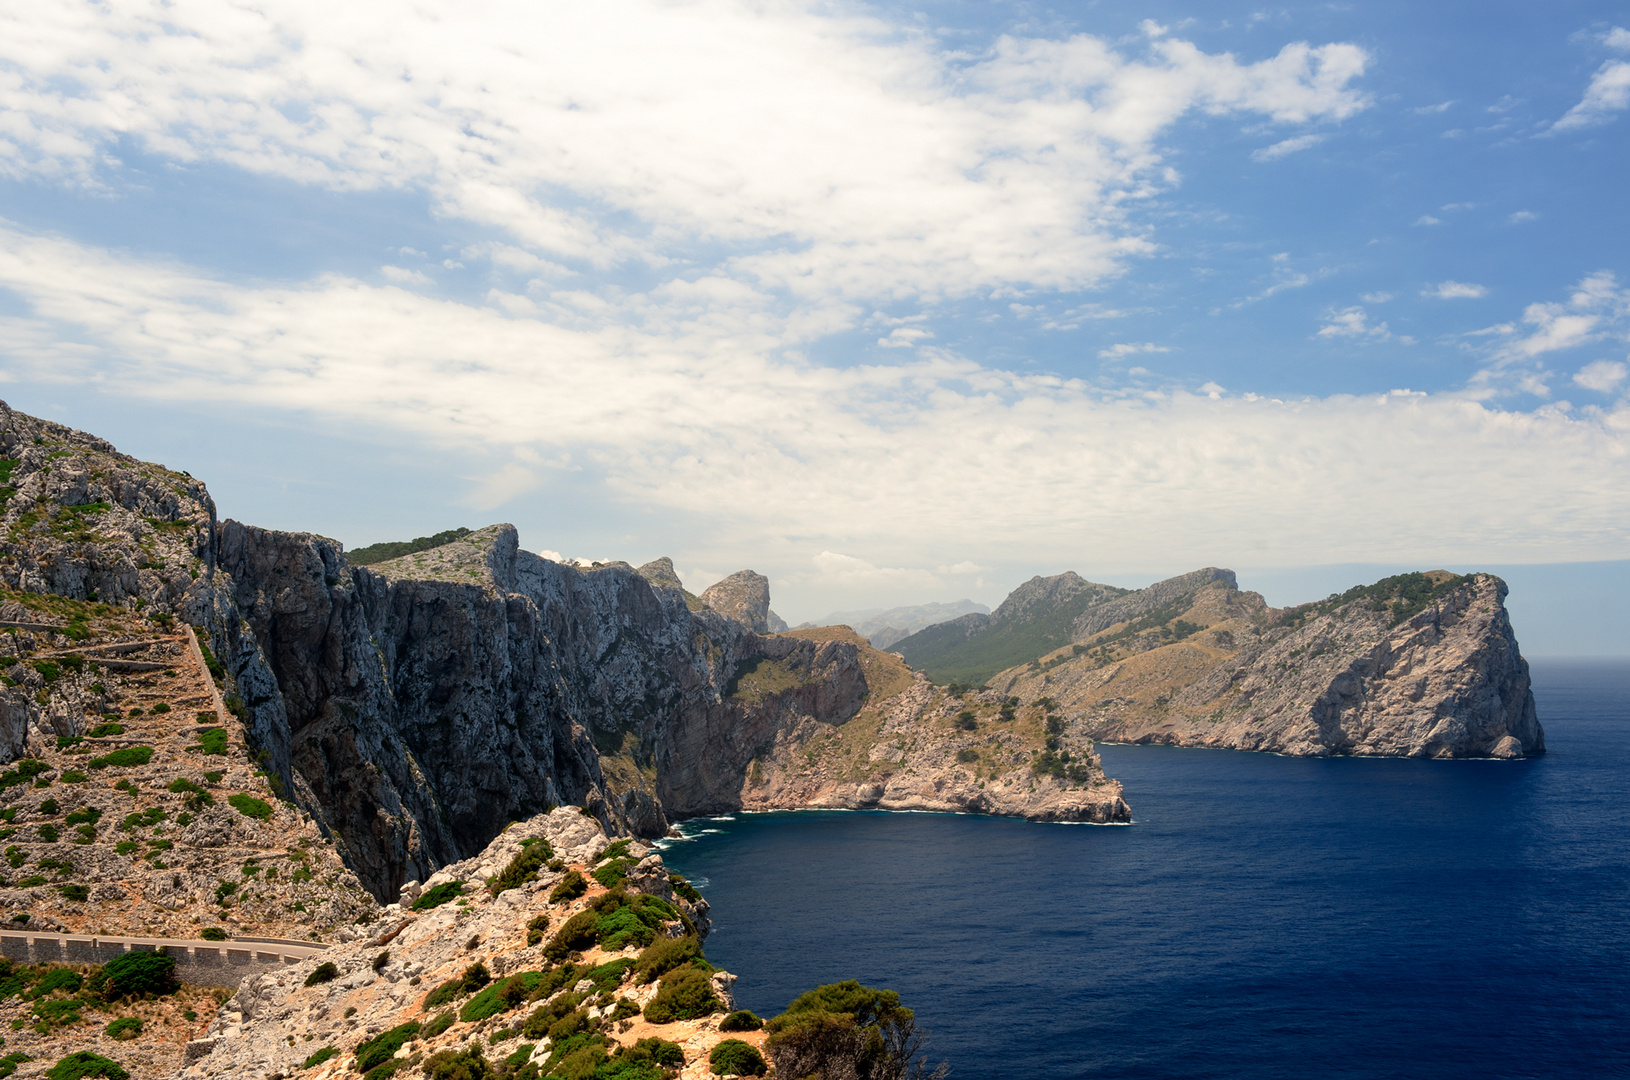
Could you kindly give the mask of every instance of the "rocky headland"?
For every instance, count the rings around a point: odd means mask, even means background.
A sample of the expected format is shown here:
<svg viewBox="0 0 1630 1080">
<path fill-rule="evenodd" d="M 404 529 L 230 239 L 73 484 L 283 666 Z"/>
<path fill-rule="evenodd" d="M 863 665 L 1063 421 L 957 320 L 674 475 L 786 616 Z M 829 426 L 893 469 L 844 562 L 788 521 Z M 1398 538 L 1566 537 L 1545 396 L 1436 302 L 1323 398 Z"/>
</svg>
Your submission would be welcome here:
<svg viewBox="0 0 1630 1080">
<path fill-rule="evenodd" d="M 1298 755 L 1519 758 L 1544 753 L 1544 734 L 1535 711 L 1528 673 L 1504 605 L 1506 584 L 1494 575 L 1437 571 L 1400 575 L 1307 605 L 1274 610 L 1258 594 L 1239 590 L 1232 571 L 1209 568 L 1134 591 L 1098 586 L 1070 574 L 1027 582 L 986 620 L 938 626 L 896 646 L 948 671 L 973 670 L 999 692 L 1027 702 L 1052 701 L 1068 717 L 1069 729 L 1102 741 L 1215 747 Z M 1034 656 L 1009 666 L 1016 643 L 1029 641 Z"/>
</svg>

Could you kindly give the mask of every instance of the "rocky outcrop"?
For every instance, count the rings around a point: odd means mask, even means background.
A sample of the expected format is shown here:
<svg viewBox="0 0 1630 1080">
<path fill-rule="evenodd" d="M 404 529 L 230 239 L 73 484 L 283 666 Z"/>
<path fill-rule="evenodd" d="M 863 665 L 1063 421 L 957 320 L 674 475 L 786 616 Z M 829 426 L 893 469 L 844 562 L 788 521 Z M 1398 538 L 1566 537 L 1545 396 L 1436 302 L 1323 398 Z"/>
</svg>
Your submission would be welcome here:
<svg viewBox="0 0 1630 1080">
<path fill-rule="evenodd" d="M 516 823 L 486 847 L 405 893 L 406 905 L 390 905 L 317 957 L 283 970 L 252 975 L 224 1002 L 204 1033 L 188 1044 L 182 1078 L 307 1076 L 347 1076 L 360 1048 L 383 1033 L 407 1025 L 399 1044 L 414 1066 L 440 1052 L 470 1049 L 495 1064 L 510 1059 L 513 1068 L 550 1059 L 549 1008 L 603 1038 L 607 1054 L 651 1036 L 679 1045 L 684 1077 L 707 1077 L 707 1054 L 724 1037 L 719 1023 L 733 1006 L 731 974 L 708 969 L 713 1010 L 700 1018 L 659 1022 L 640 1015 L 663 988 L 658 980 L 639 982 L 631 968 L 644 944 L 609 949 L 596 944 L 571 954 L 575 974 L 561 984 L 565 967 L 544 956 L 545 946 L 568 920 L 607 898 L 609 890 L 590 875 L 610 841 L 599 825 L 572 807 Z M 674 939 L 706 927 L 705 906 L 675 895 L 660 855 L 637 841 L 628 845 L 622 894 L 654 896 L 667 916 L 651 934 Z M 487 885 L 532 839 L 548 841 L 559 862 L 494 895 Z M 590 890 L 579 898 L 551 901 L 552 889 L 573 871 L 586 876 Z M 439 885 L 464 892 L 460 898 L 415 911 L 411 902 Z M 495 988 L 508 980 L 514 992 L 499 999 Z M 330 978 L 313 977 L 320 965 L 329 965 Z M 485 988 L 490 1004 L 479 1005 L 475 996 Z M 760 1042 L 761 1033 L 733 1036 Z"/>
<path fill-rule="evenodd" d="M 742 570 L 730 575 L 706 589 L 701 595 L 702 602 L 727 617 L 740 623 L 759 634 L 778 633 L 787 630 L 787 624 L 770 609 L 769 583 L 767 578 L 750 570 Z"/>
<path fill-rule="evenodd" d="M 1505 608 L 1506 584 L 1491 574 L 1455 576 L 1442 571 L 1400 576 L 1322 602 L 1284 610 L 1270 609 L 1257 594 L 1237 591 L 1231 572 L 1208 570 L 1155 587 L 1170 600 L 1124 611 L 1144 616 L 1104 625 L 1059 653 L 1005 673 L 992 682 L 1020 698 L 1050 697 L 1064 704 L 1082 731 L 1104 742 L 1149 742 L 1310 755 L 1512 758 L 1544 753 L 1544 734 L 1535 711 L 1528 674 Z"/>
</svg>

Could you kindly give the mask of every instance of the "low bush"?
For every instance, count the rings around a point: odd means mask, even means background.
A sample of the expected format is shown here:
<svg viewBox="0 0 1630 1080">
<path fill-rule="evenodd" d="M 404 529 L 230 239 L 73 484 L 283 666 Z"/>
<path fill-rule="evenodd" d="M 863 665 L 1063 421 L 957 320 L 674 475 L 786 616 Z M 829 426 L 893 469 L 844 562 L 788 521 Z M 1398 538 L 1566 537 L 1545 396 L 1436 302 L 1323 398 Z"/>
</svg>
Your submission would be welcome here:
<svg viewBox="0 0 1630 1080">
<path fill-rule="evenodd" d="M 977 762 L 980 757 L 979 752 L 972 748 L 964 748 L 959 750 L 956 756 L 956 760 L 960 763 L 968 763 Z"/>
<path fill-rule="evenodd" d="M 78 1051 L 63 1057 L 44 1074 L 50 1080 L 90 1080 L 95 1077 L 104 1080 L 127 1080 L 129 1073 L 115 1061 L 89 1051 Z"/>
<path fill-rule="evenodd" d="M 491 984 L 471 998 L 459 1011 L 459 1020 L 466 1022 L 478 1022 L 514 1008 L 524 1003 L 543 979 L 543 973 L 536 971 L 523 971 L 509 977 L 501 982 Z"/>
<path fill-rule="evenodd" d="M 304 986 L 308 987 L 329 982 L 337 978 L 339 973 L 335 963 L 325 961 L 316 967 L 307 977 L 304 982 Z"/>
<path fill-rule="evenodd" d="M 571 901 L 585 894 L 588 890 L 588 884 L 582 874 L 573 869 L 551 890 L 549 897 L 549 903 L 554 904 Z"/>
<path fill-rule="evenodd" d="M 495 896 L 534 879 L 538 871 L 555 856 L 547 841 L 541 838 L 530 838 L 523 842 L 522 849 L 510 862 L 489 884 L 489 891 Z"/>
<path fill-rule="evenodd" d="M 701 958 L 703 954 L 699 941 L 695 936 L 688 935 L 678 938 L 659 938 L 643 950 L 635 963 L 635 981 L 640 984 L 646 984 L 673 969 Z"/>
<path fill-rule="evenodd" d="M 156 952 L 142 951 L 126 953 L 111 960 L 102 968 L 96 981 L 97 992 L 106 1001 L 149 994 L 166 995 L 179 988 L 175 958 Z"/>
<path fill-rule="evenodd" d="M 439 1052 L 424 1061 L 422 1067 L 424 1075 L 429 1080 L 486 1080 L 497 1077 L 497 1071 L 473 1046 L 458 1050 L 450 1050 Z"/>
<path fill-rule="evenodd" d="M 413 903 L 412 910 L 423 911 L 432 909 L 464 895 L 465 881 L 453 881 L 440 884 L 422 893 Z"/>
<path fill-rule="evenodd" d="M 58 890 L 65 899 L 71 902 L 82 903 L 89 901 L 89 890 L 87 886 L 78 884 L 65 884 L 58 886 Z"/>
<path fill-rule="evenodd" d="M 692 903 L 702 901 L 702 895 L 686 878 L 677 873 L 671 872 L 668 878 L 670 886 L 676 895 Z"/>
<path fill-rule="evenodd" d="M 627 973 L 635 965 L 633 960 L 623 958 L 602 964 L 589 970 L 584 977 L 590 980 L 597 991 L 606 992 L 616 989 L 623 981 Z"/>
<path fill-rule="evenodd" d="M 695 966 L 686 966 L 669 972 L 662 977 L 657 994 L 643 1011 L 644 1018 L 653 1023 L 662 1024 L 682 1020 L 695 1019 L 717 1011 L 720 1002 L 714 993 L 709 973 Z"/>
<path fill-rule="evenodd" d="M 755 1014 L 748 1010 L 737 1010 L 727 1015 L 720 1024 L 720 1031 L 729 1032 L 753 1031 L 762 1029 L 763 1021 Z"/>
<path fill-rule="evenodd" d="M 430 1039 L 437 1037 L 451 1027 L 455 1020 L 454 1014 L 450 1010 L 441 1013 L 424 1026 L 421 1033 L 423 1038 Z"/>
<path fill-rule="evenodd" d="M 100 769 L 108 767 L 139 767 L 148 765 L 154 753 L 153 747 L 141 746 L 120 748 L 102 757 L 90 759 L 87 764 L 90 769 Z"/>
<path fill-rule="evenodd" d="M 89 780 L 88 774 L 75 770 L 65 770 L 60 775 L 59 779 L 64 783 L 83 783 Z"/>
<path fill-rule="evenodd" d="M 208 727 L 198 733 L 198 748 L 203 755 L 223 756 L 228 754 L 228 736 L 222 727 Z"/>
<path fill-rule="evenodd" d="M 709 1056 L 710 1071 L 716 1075 L 727 1076 L 760 1076 L 766 1074 L 767 1066 L 760 1052 L 744 1040 L 728 1039 L 716 1044 Z"/>
<path fill-rule="evenodd" d="M 425 1011 L 445 1005 L 457 999 L 463 992 L 462 981 L 458 979 L 453 979 L 440 984 L 428 994 L 421 1008 Z"/>
<path fill-rule="evenodd" d="M 200 938 L 204 940 L 213 941 L 223 941 L 227 940 L 228 936 L 224 929 L 217 927 L 205 927 L 200 932 Z"/>
<path fill-rule="evenodd" d="M 144 1025 L 142 1019 L 132 1016 L 125 1016 L 114 1019 L 106 1026 L 105 1033 L 108 1037 L 123 1041 L 133 1039 L 142 1034 Z"/>
<path fill-rule="evenodd" d="M 264 801 L 244 793 L 238 793 L 229 797 L 227 801 L 232 807 L 245 816 L 253 819 L 265 821 L 271 818 L 273 811 L 272 806 Z"/>
<path fill-rule="evenodd" d="M 410 1021 L 383 1032 L 358 1046 L 353 1066 L 357 1071 L 366 1073 L 376 1067 L 389 1061 L 401 1047 L 420 1034 L 422 1027 L 418 1022 Z"/>
<path fill-rule="evenodd" d="M 332 1045 L 327 1045 L 314 1052 L 303 1063 L 301 1068 L 310 1069 L 327 1061 L 339 1054 L 338 1049 Z"/>
<path fill-rule="evenodd" d="M 104 722 L 91 729 L 87 735 L 92 738 L 104 738 L 123 734 L 126 729 L 124 725 L 116 722 Z"/>
</svg>

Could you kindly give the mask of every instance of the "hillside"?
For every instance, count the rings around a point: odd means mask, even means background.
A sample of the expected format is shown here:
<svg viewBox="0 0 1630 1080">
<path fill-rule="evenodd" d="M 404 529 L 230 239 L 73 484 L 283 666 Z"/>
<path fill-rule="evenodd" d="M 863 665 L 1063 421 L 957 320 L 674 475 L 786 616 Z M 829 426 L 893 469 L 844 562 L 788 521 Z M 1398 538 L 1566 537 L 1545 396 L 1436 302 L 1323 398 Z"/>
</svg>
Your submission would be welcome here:
<svg viewBox="0 0 1630 1080">
<path fill-rule="evenodd" d="M 1072 572 L 1049 578 L 1035 577 L 1014 591 L 990 615 L 971 613 L 927 628 L 893 643 L 892 649 L 935 682 L 981 684 L 996 673 L 1071 643 L 1075 622 L 1089 610 L 1125 595 L 1127 590 L 1087 581 Z"/>
<path fill-rule="evenodd" d="M 988 677 L 993 691 L 1027 702 L 1053 701 L 1069 716 L 1071 729 L 1104 741 L 1160 742 L 1287 753 L 1454 757 L 1517 757 L 1544 752 L 1544 736 L 1534 711 L 1527 671 L 1503 604 L 1505 584 L 1489 574 L 1455 575 L 1439 571 L 1399 575 L 1314 603 L 1281 610 L 1269 608 L 1259 595 L 1238 590 L 1231 572 L 1207 569 L 1095 604 L 1075 614 L 1069 641 Z M 1055 603 L 1054 626 L 1064 618 Z"/>
</svg>

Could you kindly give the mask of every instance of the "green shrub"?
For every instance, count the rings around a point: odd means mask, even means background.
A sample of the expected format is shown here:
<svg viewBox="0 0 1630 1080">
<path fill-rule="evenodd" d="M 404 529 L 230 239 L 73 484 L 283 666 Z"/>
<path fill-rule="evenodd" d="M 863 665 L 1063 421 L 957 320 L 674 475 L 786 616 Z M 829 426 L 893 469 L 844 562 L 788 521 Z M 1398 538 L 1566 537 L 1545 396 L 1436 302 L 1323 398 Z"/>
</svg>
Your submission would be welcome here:
<svg viewBox="0 0 1630 1080">
<path fill-rule="evenodd" d="M 410 1021 L 385 1031 L 358 1046 L 353 1067 L 358 1071 L 365 1073 L 374 1068 L 389 1061 L 400 1048 L 420 1034 L 421 1026 L 418 1022 Z"/>
<path fill-rule="evenodd" d="M 584 977 L 590 980 L 598 991 L 605 992 L 613 990 L 620 986 L 629 970 L 634 967 L 634 961 L 624 958 L 611 961 L 592 968 Z"/>
<path fill-rule="evenodd" d="M 223 756 L 228 754 L 228 737 L 224 729 L 220 727 L 208 727 L 198 733 L 198 748 L 204 755 Z"/>
<path fill-rule="evenodd" d="M 718 1010 L 719 1002 L 713 991 L 710 975 L 694 965 L 672 970 L 661 978 L 657 994 L 643 1011 L 644 1018 L 653 1023 L 661 1024 L 697 1018 Z"/>
<path fill-rule="evenodd" d="M 727 1015 L 720 1025 L 720 1031 L 731 1032 L 760 1030 L 763 1026 L 763 1021 L 756 1015 L 748 1010 L 737 1010 Z"/>
<path fill-rule="evenodd" d="M 55 798 L 47 798 L 40 804 L 39 809 L 42 814 L 49 816 L 54 816 L 60 812 L 60 808 Z"/>
<path fill-rule="evenodd" d="M 534 879 L 539 869 L 554 857 L 554 853 L 547 841 L 540 838 L 529 838 L 523 842 L 522 849 L 511 861 L 489 884 L 489 891 L 495 896 Z"/>
<path fill-rule="evenodd" d="M 72 902 L 83 903 L 89 900 L 89 891 L 87 886 L 76 884 L 58 885 L 59 891 L 64 898 Z"/>
<path fill-rule="evenodd" d="M 514 1008 L 524 1003 L 543 978 L 542 972 L 524 970 L 500 982 L 489 985 L 464 1005 L 459 1012 L 459 1020 L 466 1022 L 478 1022 Z"/>
<path fill-rule="evenodd" d="M 550 904 L 557 904 L 575 899 L 585 894 L 588 890 L 588 884 L 582 874 L 574 870 L 568 873 L 551 891 L 548 898 Z"/>
<path fill-rule="evenodd" d="M 622 859 L 616 859 L 602 865 L 593 871 L 593 878 L 608 890 L 614 888 L 620 884 L 626 879 L 627 869 L 632 864 L 632 860 Z"/>
<path fill-rule="evenodd" d="M 41 1000 L 34 1003 L 32 1010 L 38 1021 L 33 1025 L 35 1031 L 40 1034 L 48 1034 L 57 1029 L 81 1022 L 83 1018 L 80 1011 L 85 1003 L 76 998 L 61 1000 Z"/>
<path fill-rule="evenodd" d="M 118 855 L 126 855 L 130 854 L 140 847 L 140 842 L 132 840 L 119 841 L 114 847 Z"/>
<path fill-rule="evenodd" d="M 213 941 L 223 941 L 227 940 L 228 936 L 224 929 L 217 927 L 205 927 L 200 932 L 200 938 L 204 940 Z"/>
<path fill-rule="evenodd" d="M 0 789 L 14 785 L 27 783 L 50 768 L 43 760 L 26 758 L 18 762 L 17 768 L 0 775 Z"/>
<path fill-rule="evenodd" d="M 31 875 L 19 880 L 14 887 L 21 888 L 31 888 L 47 884 L 48 880 L 44 876 L 38 875 Z"/>
<path fill-rule="evenodd" d="M 671 872 L 668 877 L 669 883 L 675 894 L 692 903 L 702 901 L 702 896 L 688 880 L 678 873 Z"/>
<path fill-rule="evenodd" d="M 478 961 L 466 967 L 461 975 L 460 982 L 462 991 L 466 993 L 474 993 L 489 983 L 491 979 L 490 973 L 484 963 Z"/>
<path fill-rule="evenodd" d="M 440 1013 L 423 1027 L 422 1038 L 433 1039 L 449 1029 L 455 1021 L 454 1015 L 451 1010 Z"/>
<path fill-rule="evenodd" d="M 67 750 L 83 742 L 83 736 L 61 736 L 59 735 L 56 740 L 56 748 L 59 752 Z"/>
<path fill-rule="evenodd" d="M 659 938 L 643 950 L 635 963 L 635 981 L 640 984 L 646 984 L 672 970 L 702 957 L 703 953 L 698 939 L 691 934 L 678 938 Z"/>
<path fill-rule="evenodd" d="M 568 954 L 592 947 L 596 941 L 595 926 L 599 915 L 591 909 L 574 915 L 557 931 L 544 948 L 544 956 L 552 961 L 564 960 Z"/>
<path fill-rule="evenodd" d="M 47 683 L 56 681 L 61 678 L 62 670 L 60 665 L 50 660 L 36 660 L 29 663 L 38 672 Z"/>
<path fill-rule="evenodd" d="M 335 963 L 325 961 L 316 967 L 307 977 L 304 982 L 304 986 L 308 987 L 329 982 L 337 978 L 339 973 Z"/>
<path fill-rule="evenodd" d="M 439 1007 L 455 1000 L 463 993 L 462 980 L 454 979 L 439 984 L 426 998 L 421 1009 L 425 1011 Z"/>
<path fill-rule="evenodd" d="M 75 770 L 65 770 L 60 775 L 59 779 L 65 783 L 83 783 L 89 780 L 88 774 Z"/>
<path fill-rule="evenodd" d="M 0 1057 L 0 1080 L 13 1075 L 18 1065 L 33 1060 L 28 1054 L 20 1052 L 14 1052 Z"/>
<path fill-rule="evenodd" d="M 105 1027 L 105 1034 L 109 1037 L 120 1040 L 133 1039 L 143 1033 L 143 1021 L 137 1017 L 125 1016 L 114 1019 Z"/>
<path fill-rule="evenodd" d="M 48 970 L 33 987 L 21 995 L 28 1000 L 35 1000 L 60 991 L 69 994 L 77 993 L 83 987 L 84 977 L 69 968 L 53 967 Z"/>
<path fill-rule="evenodd" d="M 271 819 L 273 811 L 272 806 L 264 801 L 244 793 L 238 793 L 229 797 L 227 801 L 235 809 L 245 816 L 254 819 L 263 821 Z"/>
<path fill-rule="evenodd" d="M 709 1056 L 710 1071 L 716 1075 L 727 1076 L 762 1076 L 767 1070 L 767 1066 L 761 1054 L 751 1045 L 741 1040 L 727 1038 L 715 1046 Z"/>
<path fill-rule="evenodd" d="M 957 763 L 968 763 L 977 762 L 980 757 L 979 752 L 972 748 L 964 748 L 959 750 L 956 756 Z"/>
<path fill-rule="evenodd" d="M 138 767 L 148 765 L 154 753 L 153 747 L 135 746 L 116 750 L 107 755 L 92 759 L 86 764 L 93 769 L 100 769 L 108 767 Z"/>
<path fill-rule="evenodd" d="M 413 903 L 412 910 L 423 911 L 432 909 L 464 895 L 465 882 L 463 880 L 443 883 L 423 892 Z"/>
<path fill-rule="evenodd" d="M 321 1048 L 309 1056 L 303 1063 L 301 1068 L 310 1069 L 327 1061 L 340 1054 L 336 1047 L 329 1045 Z"/>
<path fill-rule="evenodd" d="M 89 1080 L 96 1077 L 105 1080 L 127 1080 L 129 1073 L 122 1066 L 110 1059 L 89 1051 L 77 1051 L 62 1058 L 44 1074 L 50 1080 Z"/>
<path fill-rule="evenodd" d="M 109 961 L 99 972 L 97 991 L 104 999 L 110 1001 L 125 997 L 149 994 L 162 995 L 169 994 L 180 986 L 175 974 L 176 960 L 172 957 L 153 951 L 128 952 Z"/>
<path fill-rule="evenodd" d="M 911 1064 L 923 1040 L 916 1028 L 913 1011 L 900 1005 L 898 993 L 866 987 L 853 980 L 818 987 L 796 998 L 782 1014 L 765 1023 L 769 1036 L 764 1046 L 777 1075 L 903 1076 L 921 1072 L 921 1066 Z"/>
<path fill-rule="evenodd" d="M 87 734 L 92 738 L 102 738 L 120 735 L 126 730 L 124 725 L 116 722 L 104 722 L 91 729 Z"/>
<path fill-rule="evenodd" d="M 425 1076 L 430 1080 L 491 1080 L 498 1075 L 491 1064 L 472 1046 L 459 1050 L 442 1051 L 425 1060 L 422 1067 Z"/>
</svg>

